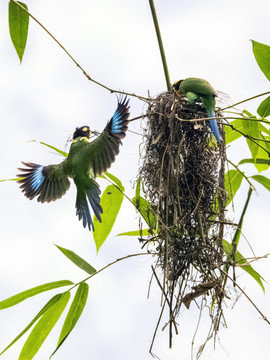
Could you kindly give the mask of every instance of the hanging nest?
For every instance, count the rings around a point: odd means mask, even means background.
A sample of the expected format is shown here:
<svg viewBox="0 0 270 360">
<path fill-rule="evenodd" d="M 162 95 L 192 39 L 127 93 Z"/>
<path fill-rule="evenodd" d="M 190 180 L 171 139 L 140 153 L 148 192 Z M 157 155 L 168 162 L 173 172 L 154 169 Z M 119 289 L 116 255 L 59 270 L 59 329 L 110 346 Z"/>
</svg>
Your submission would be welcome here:
<svg viewBox="0 0 270 360">
<path fill-rule="evenodd" d="M 157 255 L 156 268 L 161 268 L 163 274 L 162 291 L 170 306 L 170 325 L 174 320 L 179 311 L 182 303 L 189 307 L 190 302 L 199 296 L 211 293 L 212 301 L 220 304 L 224 294 L 221 283 L 219 270 L 223 261 L 223 250 L 222 246 L 224 215 L 224 206 L 226 201 L 224 187 L 224 166 L 225 150 L 223 144 L 217 144 L 213 135 L 208 121 L 194 120 L 208 117 L 204 108 L 198 103 L 191 104 L 177 94 L 167 92 L 160 95 L 150 103 L 147 113 L 148 118 L 145 131 L 145 147 L 140 174 L 144 188 L 145 196 L 157 218 L 157 235 L 151 238 L 155 245 Z"/>
</svg>

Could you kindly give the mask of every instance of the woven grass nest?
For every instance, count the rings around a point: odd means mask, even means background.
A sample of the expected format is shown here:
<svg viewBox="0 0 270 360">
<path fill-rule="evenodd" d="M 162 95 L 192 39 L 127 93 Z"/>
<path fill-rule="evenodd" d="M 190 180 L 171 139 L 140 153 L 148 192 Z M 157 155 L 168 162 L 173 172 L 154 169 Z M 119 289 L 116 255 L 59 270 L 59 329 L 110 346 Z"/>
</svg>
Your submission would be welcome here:
<svg viewBox="0 0 270 360">
<path fill-rule="evenodd" d="M 224 188 L 224 167 L 225 151 L 224 144 L 217 144 L 213 135 L 208 121 L 196 121 L 192 119 L 208 118 L 204 108 L 198 103 L 191 104 L 175 93 L 165 92 L 160 95 L 150 103 L 147 113 L 147 121 L 145 131 L 144 151 L 140 173 L 145 195 L 157 217 L 159 231 L 157 235 L 151 237 L 156 251 L 156 269 L 162 269 L 163 279 L 160 283 L 170 308 L 169 323 L 173 323 L 183 302 L 188 308 L 192 300 L 196 300 L 201 295 L 206 296 L 211 294 L 211 303 L 220 304 L 224 296 L 219 270 L 223 263 L 223 250 L 222 246 L 224 215 L 224 206 L 226 199 Z"/>
</svg>

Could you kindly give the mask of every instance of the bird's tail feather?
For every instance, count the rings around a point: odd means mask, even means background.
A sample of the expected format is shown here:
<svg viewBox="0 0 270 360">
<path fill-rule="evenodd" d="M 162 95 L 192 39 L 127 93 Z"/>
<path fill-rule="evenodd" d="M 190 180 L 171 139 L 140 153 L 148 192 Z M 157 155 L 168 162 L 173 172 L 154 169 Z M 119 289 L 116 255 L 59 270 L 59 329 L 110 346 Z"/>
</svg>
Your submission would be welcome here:
<svg viewBox="0 0 270 360">
<path fill-rule="evenodd" d="M 88 200 L 95 215 L 99 222 L 101 222 L 101 216 L 99 215 L 103 213 L 102 207 L 100 205 L 100 194 L 101 192 L 97 183 L 94 179 L 91 179 L 86 189 L 81 190 L 77 185 L 76 211 L 76 214 L 83 223 L 84 227 L 88 226 L 88 228 L 91 232 L 91 227 L 94 230 L 93 222 L 89 208 Z"/>
<path fill-rule="evenodd" d="M 101 190 L 100 192 L 99 186 L 96 181 L 92 179 L 91 182 L 91 186 L 86 190 L 86 194 L 88 198 L 90 204 L 93 210 L 95 215 L 99 222 L 101 222 L 101 218 L 100 214 L 104 213 L 100 204 L 100 196 Z"/>
<path fill-rule="evenodd" d="M 77 191 L 76 205 L 76 214 L 80 221 L 82 218 L 83 225 L 84 227 L 88 226 L 88 227 L 91 232 L 91 227 L 92 227 L 94 231 L 94 227 L 87 200 L 86 196 L 85 191 Z"/>
<path fill-rule="evenodd" d="M 219 131 L 216 120 L 215 119 L 211 119 L 209 120 L 210 126 L 215 137 L 218 142 L 219 144 L 221 140 L 220 136 Z M 211 110 L 206 113 L 208 113 L 208 117 L 213 118 L 211 117 L 215 117 L 215 112 L 212 110 Z"/>
</svg>

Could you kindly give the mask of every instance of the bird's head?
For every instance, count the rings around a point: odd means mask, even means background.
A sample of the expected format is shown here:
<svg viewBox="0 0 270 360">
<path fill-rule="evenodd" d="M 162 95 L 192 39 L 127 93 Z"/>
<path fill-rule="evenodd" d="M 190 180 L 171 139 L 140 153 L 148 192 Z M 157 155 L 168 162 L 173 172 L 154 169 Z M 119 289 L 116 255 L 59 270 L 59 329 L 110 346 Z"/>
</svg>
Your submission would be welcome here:
<svg viewBox="0 0 270 360">
<path fill-rule="evenodd" d="M 77 127 L 74 132 L 73 135 L 72 141 L 75 142 L 82 139 L 87 139 L 88 141 L 91 135 L 91 131 L 89 127 L 90 126 L 83 126 L 81 127 Z"/>
<path fill-rule="evenodd" d="M 174 82 L 172 86 L 173 88 L 176 92 L 180 92 L 180 84 L 181 84 L 183 80 L 179 80 L 175 82 Z"/>
</svg>

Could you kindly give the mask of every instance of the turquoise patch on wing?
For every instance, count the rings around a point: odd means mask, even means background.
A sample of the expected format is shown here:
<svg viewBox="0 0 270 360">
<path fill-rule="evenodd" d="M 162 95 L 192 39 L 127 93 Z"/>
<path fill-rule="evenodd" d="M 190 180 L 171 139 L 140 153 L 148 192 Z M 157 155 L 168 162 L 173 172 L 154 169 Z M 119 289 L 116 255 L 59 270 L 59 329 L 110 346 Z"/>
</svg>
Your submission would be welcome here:
<svg viewBox="0 0 270 360">
<path fill-rule="evenodd" d="M 112 132 L 114 133 L 118 133 L 122 132 L 122 120 L 121 115 L 118 110 L 114 115 L 112 123 Z"/>
<path fill-rule="evenodd" d="M 32 176 L 31 186 L 34 191 L 35 191 L 40 187 L 43 182 L 45 178 L 42 172 L 43 168 L 43 166 L 38 166 L 40 167 L 37 167 L 33 175 Z"/>
</svg>

